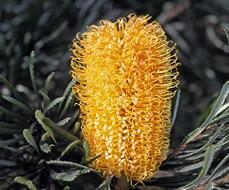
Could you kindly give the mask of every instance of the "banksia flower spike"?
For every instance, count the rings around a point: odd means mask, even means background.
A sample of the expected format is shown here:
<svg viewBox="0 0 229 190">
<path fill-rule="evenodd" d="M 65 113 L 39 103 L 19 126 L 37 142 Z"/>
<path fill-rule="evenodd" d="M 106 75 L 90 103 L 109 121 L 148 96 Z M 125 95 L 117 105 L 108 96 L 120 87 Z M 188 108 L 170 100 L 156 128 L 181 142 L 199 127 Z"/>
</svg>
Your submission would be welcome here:
<svg viewBox="0 0 229 190">
<path fill-rule="evenodd" d="M 101 21 L 98 26 L 94 25 L 90 26 L 87 32 L 83 33 L 82 38 L 77 37 L 73 42 L 72 50 L 73 54 L 71 63 L 72 71 L 72 77 L 79 80 L 79 84 L 75 84 L 72 91 L 79 96 L 81 112 L 83 137 L 90 144 L 90 158 L 99 155 L 101 156 L 92 162 L 90 165 L 105 175 L 111 175 L 120 176 L 124 174 L 129 181 L 136 180 L 134 181 L 141 182 L 154 176 L 162 162 L 166 157 L 169 144 L 169 136 L 171 125 L 171 99 L 175 94 L 175 90 L 178 84 L 177 78 L 178 74 L 177 69 L 178 64 L 175 45 L 166 39 L 166 35 L 158 22 L 154 21 L 149 23 L 150 17 L 131 14 L 127 18 L 122 18 L 113 23 L 109 21 Z"/>
</svg>

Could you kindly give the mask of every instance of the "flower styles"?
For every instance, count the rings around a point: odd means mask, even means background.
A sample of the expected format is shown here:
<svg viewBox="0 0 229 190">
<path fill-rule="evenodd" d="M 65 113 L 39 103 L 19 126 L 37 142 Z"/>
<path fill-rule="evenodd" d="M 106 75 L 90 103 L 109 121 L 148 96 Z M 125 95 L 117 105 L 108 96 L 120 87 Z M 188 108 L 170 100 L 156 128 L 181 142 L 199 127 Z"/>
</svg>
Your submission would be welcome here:
<svg viewBox="0 0 229 190">
<path fill-rule="evenodd" d="M 141 182 L 154 176 L 162 162 L 166 157 L 168 151 L 169 141 L 169 136 L 171 125 L 171 100 L 175 93 L 178 82 L 177 78 L 178 74 L 177 69 L 177 52 L 174 44 L 169 41 L 159 23 L 155 21 L 149 22 L 151 17 L 147 16 L 141 16 L 137 17 L 134 13 L 125 18 L 121 18 L 113 23 L 109 21 L 100 21 L 98 26 L 93 25 L 88 28 L 88 31 L 82 34 L 82 40 L 78 36 L 73 42 L 72 50 L 73 54 L 71 62 L 72 71 L 71 73 L 72 77 L 79 80 L 79 84 L 75 84 L 72 91 L 79 96 L 82 122 L 82 131 L 84 139 L 87 140 L 90 146 L 90 158 L 99 155 L 101 156 L 92 162 L 90 165 L 105 175 L 112 175 L 119 176 L 125 174 L 128 180 L 133 180 Z"/>
</svg>

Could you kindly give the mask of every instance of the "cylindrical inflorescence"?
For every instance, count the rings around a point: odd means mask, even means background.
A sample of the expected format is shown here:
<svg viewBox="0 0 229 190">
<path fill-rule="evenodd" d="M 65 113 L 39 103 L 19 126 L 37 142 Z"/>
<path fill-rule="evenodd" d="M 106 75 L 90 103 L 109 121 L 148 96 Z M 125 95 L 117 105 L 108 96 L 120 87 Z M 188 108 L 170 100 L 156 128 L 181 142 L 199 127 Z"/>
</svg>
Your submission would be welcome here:
<svg viewBox="0 0 229 190">
<path fill-rule="evenodd" d="M 138 17 L 133 13 L 126 18 L 122 18 L 113 23 L 109 21 L 101 21 L 98 26 L 93 25 L 88 28 L 88 31 L 82 34 L 82 38 L 77 37 L 73 42 L 72 50 L 73 54 L 71 62 L 72 71 L 71 76 L 80 82 L 73 87 L 73 92 L 79 96 L 82 122 L 82 131 L 84 139 L 90 144 L 90 158 L 99 155 L 101 156 L 92 162 L 90 165 L 105 175 L 110 175 L 114 174 L 115 176 L 126 175 L 127 179 L 141 182 L 154 176 L 162 162 L 166 157 L 169 144 L 169 136 L 171 125 L 171 100 L 175 93 L 178 82 L 177 78 L 178 74 L 177 67 L 179 63 L 177 61 L 177 52 L 174 44 L 168 40 L 164 32 L 159 23 L 155 21 L 149 22 L 150 16 L 142 16 Z"/>
</svg>

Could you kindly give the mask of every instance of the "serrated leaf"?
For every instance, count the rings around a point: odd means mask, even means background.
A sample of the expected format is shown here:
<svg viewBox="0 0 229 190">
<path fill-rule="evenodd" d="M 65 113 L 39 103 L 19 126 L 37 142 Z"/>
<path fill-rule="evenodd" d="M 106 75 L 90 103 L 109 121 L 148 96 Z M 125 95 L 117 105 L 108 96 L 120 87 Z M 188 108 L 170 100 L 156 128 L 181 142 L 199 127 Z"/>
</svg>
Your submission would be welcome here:
<svg viewBox="0 0 229 190">
<path fill-rule="evenodd" d="M 88 141 L 84 141 L 83 143 L 84 153 L 85 154 L 84 157 L 85 160 L 88 159 L 90 153 L 90 149 Z"/>
<path fill-rule="evenodd" d="M 64 99 L 64 97 L 59 97 L 50 102 L 44 110 L 44 113 L 48 112 L 48 111 L 58 104 L 62 102 Z"/>
<path fill-rule="evenodd" d="M 38 152 L 39 152 L 39 150 L 34 138 L 31 133 L 29 129 L 24 129 L 23 131 L 23 135 L 26 141 Z"/>
<path fill-rule="evenodd" d="M 52 130 L 47 124 L 48 123 L 44 122 L 44 118 L 45 118 L 43 114 L 40 110 L 37 110 L 35 113 L 35 118 L 36 118 L 38 122 L 42 127 L 50 136 L 57 145 L 57 142 L 55 138 L 54 134 Z"/>
<path fill-rule="evenodd" d="M 71 167 L 71 168 L 73 167 L 85 169 L 87 169 L 89 168 L 85 166 L 74 162 L 66 161 L 55 160 L 52 160 L 45 162 L 49 165 L 55 165 L 67 167 Z M 94 171 L 93 168 L 92 170 Z"/>
<path fill-rule="evenodd" d="M 74 83 L 75 85 L 76 80 L 72 79 L 66 88 L 64 92 L 62 97 L 65 99 L 63 100 L 65 100 L 70 92 L 73 85 Z M 60 111 L 61 106 L 62 108 L 63 101 L 59 106 L 58 110 L 59 109 Z"/>
<path fill-rule="evenodd" d="M 71 117 L 66 117 L 68 118 L 65 118 L 58 122 L 57 123 L 58 126 L 63 126 L 68 123 L 71 119 Z"/>
<path fill-rule="evenodd" d="M 28 179 L 24 177 L 18 176 L 17 177 L 16 176 L 14 180 L 17 184 L 18 183 L 22 185 L 25 185 L 28 189 L 33 190 L 38 190 L 31 180 Z"/>
<path fill-rule="evenodd" d="M 58 173 L 54 171 L 51 173 L 51 177 L 55 180 L 70 182 L 73 181 L 79 176 L 83 174 L 85 174 L 91 172 L 91 169 L 89 168 L 85 168 L 87 169 L 79 170 L 69 171 Z"/>
<path fill-rule="evenodd" d="M 60 157 L 62 157 L 74 149 L 75 149 L 75 148 L 80 142 L 81 141 L 77 140 L 75 141 L 74 141 L 67 146 L 62 152 Z"/>
<path fill-rule="evenodd" d="M 53 78 L 55 74 L 55 72 L 53 72 L 50 74 L 49 75 L 46 80 L 44 86 L 44 92 L 47 93 L 48 93 L 48 91 L 50 87 L 50 83 Z"/>
<path fill-rule="evenodd" d="M 61 118 L 64 116 L 70 105 L 73 99 L 73 93 L 71 93 L 68 97 L 65 104 L 63 109 L 60 115 Z"/>
<path fill-rule="evenodd" d="M 21 102 L 9 96 L 7 96 L 3 95 L 2 98 L 14 105 L 19 108 L 20 108 L 29 113 L 33 113 L 33 112 L 28 106 Z"/>
<path fill-rule="evenodd" d="M 49 118 L 48 117 L 44 117 L 43 120 L 44 123 L 47 123 L 45 124 L 52 128 L 55 132 L 59 134 L 63 137 L 72 141 L 79 140 L 78 138 L 67 131 L 61 127 L 59 126 Z"/>
<path fill-rule="evenodd" d="M 34 68 L 35 58 L 35 54 L 33 50 L 30 54 L 29 61 L 29 70 L 32 84 L 34 91 L 37 92 L 37 88 L 35 80 Z"/>
</svg>

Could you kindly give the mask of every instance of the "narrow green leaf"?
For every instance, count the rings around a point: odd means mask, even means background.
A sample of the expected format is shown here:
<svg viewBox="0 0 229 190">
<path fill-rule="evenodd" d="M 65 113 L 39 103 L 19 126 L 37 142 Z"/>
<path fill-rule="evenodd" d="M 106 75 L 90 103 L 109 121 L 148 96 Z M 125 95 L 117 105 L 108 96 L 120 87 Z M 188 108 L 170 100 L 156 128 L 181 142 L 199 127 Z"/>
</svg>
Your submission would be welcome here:
<svg viewBox="0 0 229 190">
<path fill-rule="evenodd" d="M 38 93 L 43 97 L 43 101 L 45 101 L 45 104 L 49 104 L 50 103 L 50 99 L 47 93 L 46 94 L 43 90 L 39 90 Z"/>
<path fill-rule="evenodd" d="M 80 127 L 80 122 L 76 122 L 73 129 L 73 133 L 75 134 L 79 131 Z"/>
<path fill-rule="evenodd" d="M 68 123 L 71 119 L 72 118 L 69 117 L 65 118 L 57 123 L 58 126 L 63 126 Z"/>
<path fill-rule="evenodd" d="M 70 106 L 73 99 L 73 93 L 70 93 L 70 94 L 67 99 L 63 109 L 60 115 L 61 119 L 63 117 Z"/>
<path fill-rule="evenodd" d="M 24 129 L 23 131 L 23 135 L 26 141 L 38 152 L 39 152 L 39 150 L 34 138 L 31 133 L 29 129 Z"/>
<path fill-rule="evenodd" d="M 214 154 L 215 150 L 214 145 L 210 145 L 207 149 L 205 155 L 205 157 L 202 168 L 199 174 L 193 181 L 186 185 L 180 188 L 183 190 L 193 189 L 193 187 L 197 186 L 206 175 L 212 163 L 214 156 Z"/>
<path fill-rule="evenodd" d="M 188 143 L 194 139 L 192 138 L 194 138 L 202 132 L 210 123 L 214 118 L 218 111 L 222 106 L 224 102 L 228 95 L 229 91 L 229 81 L 224 84 L 220 93 L 210 113 L 206 119 L 201 126 L 188 135 L 184 142 L 187 143 Z"/>
<path fill-rule="evenodd" d="M 71 140 L 72 141 L 79 140 L 78 138 L 67 131 L 61 127 L 59 126 L 54 122 L 50 119 L 46 117 L 44 117 L 43 122 L 54 130 L 54 131 L 67 139 Z"/>
<path fill-rule="evenodd" d="M 37 92 L 37 88 L 35 80 L 34 67 L 35 59 L 35 55 L 34 51 L 32 51 L 29 58 L 29 70 L 32 84 L 34 91 Z"/>
<path fill-rule="evenodd" d="M 55 180 L 70 182 L 73 181 L 79 176 L 83 174 L 91 172 L 91 169 L 89 168 L 85 168 L 87 169 L 79 170 L 69 171 L 58 173 L 54 171 L 52 172 L 51 177 Z"/>
<path fill-rule="evenodd" d="M 97 155 L 91 158 L 86 160 L 86 163 L 89 164 L 101 156 L 100 154 L 98 155 Z"/>
<path fill-rule="evenodd" d="M 57 142 L 55 138 L 54 134 L 52 130 L 47 124 L 48 123 L 44 122 L 44 118 L 45 118 L 43 114 L 40 110 L 37 110 L 35 113 L 35 118 L 36 118 L 38 122 L 42 127 L 50 136 L 57 145 Z"/>
<path fill-rule="evenodd" d="M 85 169 L 88 169 L 89 167 L 73 162 L 67 161 L 54 160 L 51 160 L 46 162 L 48 165 L 56 165 L 66 167 L 71 167 L 71 168 L 73 167 Z M 92 171 L 94 171 L 93 168 Z"/>
<path fill-rule="evenodd" d="M 27 112 L 31 114 L 32 113 L 34 112 L 27 106 L 23 103 L 9 96 L 2 95 L 4 96 L 2 96 L 3 98 L 4 99 L 17 107 L 22 109 Z"/>
<path fill-rule="evenodd" d="M 53 78 L 55 74 L 55 72 L 53 72 L 50 74 L 49 75 L 46 80 L 44 86 L 44 92 L 47 93 L 48 93 L 49 88 L 50 90 L 50 85 L 51 81 Z"/>
<path fill-rule="evenodd" d="M 61 158 L 71 151 L 75 149 L 75 148 L 80 142 L 81 141 L 77 140 L 75 141 L 74 141 L 67 146 L 63 151 L 61 154 L 60 158 L 61 156 Z"/>
<path fill-rule="evenodd" d="M 85 154 L 84 157 L 85 160 L 88 159 L 90 151 L 90 149 L 88 141 L 84 141 L 83 143 L 84 153 Z"/>
<path fill-rule="evenodd" d="M 219 168 L 221 168 L 229 159 L 229 152 L 221 161 L 214 170 L 211 174 L 208 179 L 209 182 L 214 175 L 215 175 Z"/>
<path fill-rule="evenodd" d="M 76 80 L 72 79 L 66 88 L 64 92 L 62 97 L 65 99 L 63 100 L 65 100 L 70 92 L 73 85 L 75 84 Z M 58 110 L 60 110 L 61 109 L 63 102 L 59 105 Z"/>
<path fill-rule="evenodd" d="M 15 177 L 14 181 L 17 183 L 24 185 L 30 190 L 38 190 L 31 180 L 28 180 L 27 178 L 19 176 L 18 176 L 16 177 Z"/>
<path fill-rule="evenodd" d="M 64 99 L 64 97 L 59 97 L 50 102 L 44 110 L 44 113 L 48 112 L 48 111 L 58 104 L 60 104 Z"/>
</svg>

